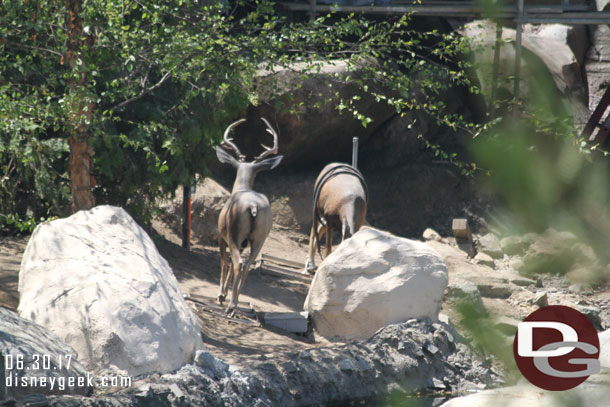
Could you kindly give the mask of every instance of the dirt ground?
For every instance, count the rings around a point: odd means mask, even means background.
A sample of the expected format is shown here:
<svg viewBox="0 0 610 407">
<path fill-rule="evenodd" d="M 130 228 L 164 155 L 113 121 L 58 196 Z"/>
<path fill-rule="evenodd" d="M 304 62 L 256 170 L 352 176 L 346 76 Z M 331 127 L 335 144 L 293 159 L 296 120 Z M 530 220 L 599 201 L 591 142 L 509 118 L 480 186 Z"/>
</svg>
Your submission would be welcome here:
<svg viewBox="0 0 610 407">
<path fill-rule="evenodd" d="M 244 366 L 252 359 L 264 359 L 274 353 L 324 345 L 319 339 L 315 344 L 312 334 L 301 336 L 270 327 L 262 327 L 254 320 L 240 314 L 236 316 L 237 321 L 226 318 L 220 309 L 188 301 L 199 318 L 203 340 L 209 352 L 233 365 Z M 220 262 L 218 248 L 195 245 L 188 251 L 181 247 L 181 239 L 160 221 L 154 221 L 155 241 L 160 252 L 166 259 L 174 271 L 183 292 L 212 305 L 218 305 L 214 300 L 218 293 Z M 250 304 L 260 317 L 265 312 L 303 311 L 303 304 L 308 291 L 311 278 L 292 265 L 264 264 L 262 268 L 252 269 L 239 299 L 241 308 L 249 308 Z M 19 297 L 17 289 L 19 270 L 22 256 L 28 241 L 28 237 L 0 237 L 0 305 L 15 311 L 18 307 Z M 302 264 L 307 254 L 306 235 L 288 237 L 286 233 L 273 229 L 263 248 L 263 255 L 269 255 Z"/>
</svg>

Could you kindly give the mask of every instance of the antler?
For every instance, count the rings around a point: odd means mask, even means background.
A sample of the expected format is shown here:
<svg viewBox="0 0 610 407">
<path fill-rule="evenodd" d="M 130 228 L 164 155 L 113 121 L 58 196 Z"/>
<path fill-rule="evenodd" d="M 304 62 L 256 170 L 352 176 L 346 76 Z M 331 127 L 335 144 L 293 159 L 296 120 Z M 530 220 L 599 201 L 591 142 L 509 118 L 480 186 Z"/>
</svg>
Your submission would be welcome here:
<svg viewBox="0 0 610 407">
<path fill-rule="evenodd" d="M 233 150 L 237 156 L 237 159 L 241 162 L 245 161 L 246 156 L 242 154 L 236 145 L 232 141 L 234 140 L 228 137 L 233 128 L 247 120 L 243 118 L 229 125 L 225 131 L 222 144 L 220 144 L 224 147 Z"/>
<path fill-rule="evenodd" d="M 278 152 L 278 136 L 270 124 L 265 118 L 260 118 L 263 120 L 267 127 L 266 131 L 273 135 L 274 139 L 274 143 L 273 147 L 268 147 L 262 144 L 261 145 L 267 150 L 262 153 L 262 154 L 255 158 L 255 161 L 258 161 L 270 155 L 279 153 Z"/>
</svg>

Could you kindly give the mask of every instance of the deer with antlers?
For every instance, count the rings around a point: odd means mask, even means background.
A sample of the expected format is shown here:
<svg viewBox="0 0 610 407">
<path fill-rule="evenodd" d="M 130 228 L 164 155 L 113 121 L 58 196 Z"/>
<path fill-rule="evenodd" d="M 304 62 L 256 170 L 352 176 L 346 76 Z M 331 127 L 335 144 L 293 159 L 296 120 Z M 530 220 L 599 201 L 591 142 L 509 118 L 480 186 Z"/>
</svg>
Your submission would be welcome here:
<svg viewBox="0 0 610 407">
<path fill-rule="evenodd" d="M 273 148 L 262 145 L 266 150 L 251 162 L 245 162 L 246 157 L 242 154 L 229 136 L 232 129 L 246 120 L 241 119 L 228 126 L 224 134 L 224 141 L 216 149 L 216 154 L 220 162 L 234 167 L 237 172 L 230 198 L 223 207 L 218 219 L 219 241 L 221 260 L 221 274 L 218 301 L 222 305 L 227 295 L 229 280 L 233 279 L 231 300 L 226 310 L 227 314 L 232 315 L 237 307 L 238 299 L 245 282 L 251 263 L 259 253 L 270 231 L 272 224 L 272 217 L 270 204 L 266 196 L 253 190 L 253 185 L 255 177 L 259 172 L 275 168 L 284 156 L 278 156 L 271 158 L 265 158 L 278 153 L 278 136 L 266 119 L 262 118 L 269 133 L 273 136 L 274 142 Z M 227 274 L 226 253 L 227 245 L 231 254 L 231 272 Z M 241 252 L 249 243 L 251 252 L 245 263 L 241 256 Z M 233 151 L 235 157 L 228 153 L 225 148 Z"/>
<path fill-rule="evenodd" d="M 325 166 L 317 178 L 314 185 L 313 222 L 309 243 L 309 253 L 306 261 L 304 273 L 314 274 L 316 267 L 314 260 L 316 247 L 319 251 L 320 240 L 324 232 L 326 232 L 326 245 L 325 258 L 332 252 L 332 237 L 334 228 L 341 230 L 342 241 L 350 237 L 360 229 L 365 220 L 367 208 L 368 193 L 366 183 L 361 173 L 355 168 L 350 165 L 341 163 L 332 163 Z"/>
</svg>

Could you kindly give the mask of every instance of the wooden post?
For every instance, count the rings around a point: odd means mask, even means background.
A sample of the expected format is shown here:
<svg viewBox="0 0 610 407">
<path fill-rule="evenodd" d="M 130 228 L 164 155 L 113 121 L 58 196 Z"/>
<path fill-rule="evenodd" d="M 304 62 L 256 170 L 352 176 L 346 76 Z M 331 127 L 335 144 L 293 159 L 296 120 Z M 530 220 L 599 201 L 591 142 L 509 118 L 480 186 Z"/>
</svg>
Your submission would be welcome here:
<svg viewBox="0 0 610 407">
<path fill-rule="evenodd" d="M 183 185 L 183 214 L 182 243 L 182 247 L 188 250 L 190 249 L 191 220 L 191 185 Z"/>
<path fill-rule="evenodd" d="M 524 0 L 518 0 L 517 21 L 516 29 L 515 50 L 515 65 L 514 70 L 515 74 L 514 81 L 514 101 L 513 114 L 516 116 L 518 113 L 518 106 L 520 94 L 519 90 L 520 80 L 521 57 L 522 53 L 522 28 L 524 17 Z"/>
<path fill-rule="evenodd" d="M 352 161 L 352 168 L 353 166 L 356 170 L 357 169 L 358 157 L 358 141 L 359 141 L 358 137 L 353 137 L 353 142 Z"/>
</svg>

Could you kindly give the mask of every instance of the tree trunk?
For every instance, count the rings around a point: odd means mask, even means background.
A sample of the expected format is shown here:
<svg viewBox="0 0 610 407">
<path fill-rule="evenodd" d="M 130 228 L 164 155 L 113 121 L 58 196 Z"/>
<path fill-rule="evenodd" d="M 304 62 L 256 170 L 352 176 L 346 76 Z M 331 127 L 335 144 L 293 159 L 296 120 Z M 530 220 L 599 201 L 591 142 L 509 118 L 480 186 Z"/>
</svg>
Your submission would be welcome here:
<svg viewBox="0 0 610 407">
<path fill-rule="evenodd" d="M 95 185 L 95 180 L 92 175 L 94 151 L 90 143 L 90 132 L 95 104 L 87 88 L 88 77 L 86 52 L 93 45 L 94 37 L 83 32 L 83 27 L 81 15 L 82 9 L 82 0 L 66 0 L 66 24 L 68 32 L 68 39 L 66 59 L 73 72 L 68 83 L 70 90 L 70 100 L 67 126 L 69 130 L 68 142 L 70 150 L 69 169 L 71 179 L 72 201 L 72 212 L 90 209 L 96 204 L 92 189 Z"/>
</svg>

